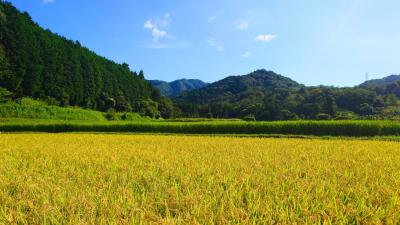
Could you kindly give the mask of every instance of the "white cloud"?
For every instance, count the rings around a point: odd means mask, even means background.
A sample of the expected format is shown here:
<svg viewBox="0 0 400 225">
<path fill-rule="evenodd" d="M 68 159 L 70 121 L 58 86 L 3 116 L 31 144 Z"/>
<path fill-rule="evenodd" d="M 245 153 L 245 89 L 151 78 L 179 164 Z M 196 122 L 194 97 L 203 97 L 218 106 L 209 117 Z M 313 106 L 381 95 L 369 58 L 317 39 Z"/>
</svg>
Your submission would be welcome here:
<svg viewBox="0 0 400 225">
<path fill-rule="evenodd" d="M 209 21 L 211 23 L 215 21 L 217 18 L 216 16 L 212 16 L 208 17 L 207 21 L 208 19 L 208 23 Z"/>
<path fill-rule="evenodd" d="M 43 3 L 48 4 L 48 3 L 52 3 L 56 0 L 43 0 Z"/>
<path fill-rule="evenodd" d="M 244 20 L 236 22 L 236 24 L 235 24 L 237 29 L 244 30 L 246 30 L 249 26 L 249 22 Z"/>
<path fill-rule="evenodd" d="M 260 35 L 256 36 L 255 40 L 258 41 L 265 42 L 269 42 L 275 39 L 278 36 L 271 34 L 263 34 L 265 35 Z"/>
<path fill-rule="evenodd" d="M 153 29 L 154 27 L 154 25 L 152 21 L 151 20 L 147 20 L 144 24 L 144 28 Z"/>
<path fill-rule="evenodd" d="M 207 42 L 209 42 L 207 43 L 218 51 L 220 52 L 224 51 L 224 47 L 220 44 L 213 38 L 209 38 Z"/>
<path fill-rule="evenodd" d="M 167 32 L 163 30 L 159 30 L 158 28 L 153 28 L 152 31 L 152 35 L 155 40 L 157 40 L 161 38 L 163 38 L 167 36 Z"/>
<path fill-rule="evenodd" d="M 246 58 L 250 58 L 252 56 L 252 52 L 246 51 L 248 52 L 243 53 L 241 56 L 241 57 Z"/>
<path fill-rule="evenodd" d="M 153 38 L 153 41 L 157 41 L 160 39 L 167 37 L 174 37 L 170 35 L 169 35 L 165 29 L 170 23 L 171 19 L 171 17 L 170 13 L 165 13 L 163 18 L 162 19 L 154 20 L 150 19 L 146 21 L 145 22 L 143 26 L 145 28 L 151 31 L 151 34 Z"/>
<path fill-rule="evenodd" d="M 153 20 L 149 20 L 144 23 L 144 28 L 151 30 L 153 38 L 156 41 L 160 40 L 159 39 L 167 36 L 167 32 L 163 30 L 161 30 L 151 21 Z"/>
</svg>

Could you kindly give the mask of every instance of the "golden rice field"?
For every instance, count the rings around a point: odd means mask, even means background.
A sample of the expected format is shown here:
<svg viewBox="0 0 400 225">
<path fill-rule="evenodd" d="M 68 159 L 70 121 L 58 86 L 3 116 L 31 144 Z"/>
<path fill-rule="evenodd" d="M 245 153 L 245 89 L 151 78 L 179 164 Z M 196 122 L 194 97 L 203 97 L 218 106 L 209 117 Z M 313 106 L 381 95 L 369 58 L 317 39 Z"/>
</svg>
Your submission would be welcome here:
<svg viewBox="0 0 400 225">
<path fill-rule="evenodd" d="M 0 134 L 0 224 L 317 224 L 400 224 L 400 142 L 343 140 L 266 139 L 252 138 L 187 136 L 74 134 Z"/>
</svg>

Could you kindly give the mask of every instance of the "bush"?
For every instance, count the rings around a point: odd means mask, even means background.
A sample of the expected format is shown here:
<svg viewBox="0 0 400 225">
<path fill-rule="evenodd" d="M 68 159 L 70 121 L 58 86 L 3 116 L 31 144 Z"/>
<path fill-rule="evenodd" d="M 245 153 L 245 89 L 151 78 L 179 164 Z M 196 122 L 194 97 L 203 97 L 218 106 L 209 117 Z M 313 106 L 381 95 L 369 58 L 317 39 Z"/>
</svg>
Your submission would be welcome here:
<svg viewBox="0 0 400 225">
<path fill-rule="evenodd" d="M 105 116 L 108 119 L 106 120 L 122 121 L 139 121 L 150 120 L 150 118 L 148 117 L 143 117 L 136 113 L 115 113 L 115 111 L 110 111 L 106 113 Z"/>
<path fill-rule="evenodd" d="M 330 120 L 331 118 L 331 116 L 329 114 L 321 113 L 317 115 L 317 120 Z"/>
<path fill-rule="evenodd" d="M 60 102 L 56 99 L 52 97 L 47 96 L 41 99 L 41 100 L 47 104 L 47 105 L 54 106 L 60 106 Z"/>
<path fill-rule="evenodd" d="M 362 104 L 361 103 L 359 111 L 361 115 L 367 116 L 368 115 L 374 115 L 376 111 L 376 109 L 372 106 L 366 103 Z"/>
<path fill-rule="evenodd" d="M 116 120 L 116 118 L 115 113 L 116 115 L 115 109 L 111 108 L 109 109 L 108 109 L 105 115 L 105 118 L 110 121 L 112 120 Z"/>
<path fill-rule="evenodd" d="M 121 117 L 122 120 L 129 121 L 138 121 L 145 120 L 149 120 L 151 119 L 147 117 L 143 117 L 136 113 L 124 113 Z"/>
<path fill-rule="evenodd" d="M 343 112 L 338 112 L 335 117 L 334 119 L 337 120 L 352 120 L 357 118 L 358 117 L 355 113 L 348 111 L 341 111 Z"/>
<path fill-rule="evenodd" d="M 0 103 L 3 103 L 8 101 L 11 100 L 12 95 L 13 94 L 6 89 L 1 87 L 0 88 Z"/>
<path fill-rule="evenodd" d="M 256 119 L 254 115 L 249 115 L 242 118 L 244 119 L 242 120 L 247 121 L 256 121 Z"/>
</svg>

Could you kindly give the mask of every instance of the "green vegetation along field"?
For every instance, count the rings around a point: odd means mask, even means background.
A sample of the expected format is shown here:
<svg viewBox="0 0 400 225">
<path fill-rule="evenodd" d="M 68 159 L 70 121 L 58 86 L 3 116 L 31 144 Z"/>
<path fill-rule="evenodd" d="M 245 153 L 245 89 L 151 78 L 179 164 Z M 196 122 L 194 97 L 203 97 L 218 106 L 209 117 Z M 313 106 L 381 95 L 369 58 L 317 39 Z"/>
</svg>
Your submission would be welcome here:
<svg viewBox="0 0 400 225">
<path fill-rule="evenodd" d="M 400 122 L 396 121 L 287 121 L 265 122 L 250 122 L 229 120 L 213 121 L 187 122 L 151 121 L 116 121 L 112 122 L 106 121 L 62 121 L 7 119 L 4 118 L 0 120 L 0 132 L 48 132 L 52 133 L 63 132 L 117 132 L 140 133 L 166 133 L 189 134 L 225 134 L 248 135 L 266 135 L 270 134 L 287 135 L 303 135 L 326 136 L 372 137 L 375 136 L 400 136 Z"/>
<path fill-rule="evenodd" d="M 40 223 L 55 224 L 257 224 L 400 224 L 400 146 L 399 142 L 342 140 L 261 139 L 255 138 L 202 137 L 172 136 L 78 134 L 0 134 L 0 224 L 36 224 Z"/>
<path fill-rule="evenodd" d="M 0 102 L 0 119 L 11 118 L 17 119 L 36 120 L 40 119 L 43 120 L 62 120 L 99 121 L 108 121 L 106 120 L 118 121 L 122 120 L 127 121 L 138 121 L 149 120 L 149 118 L 140 116 L 139 114 L 130 112 L 131 113 L 105 113 L 88 109 L 85 109 L 77 107 L 62 107 L 54 105 L 51 105 L 43 101 L 31 99 L 32 98 L 22 98 L 17 101 Z"/>
</svg>

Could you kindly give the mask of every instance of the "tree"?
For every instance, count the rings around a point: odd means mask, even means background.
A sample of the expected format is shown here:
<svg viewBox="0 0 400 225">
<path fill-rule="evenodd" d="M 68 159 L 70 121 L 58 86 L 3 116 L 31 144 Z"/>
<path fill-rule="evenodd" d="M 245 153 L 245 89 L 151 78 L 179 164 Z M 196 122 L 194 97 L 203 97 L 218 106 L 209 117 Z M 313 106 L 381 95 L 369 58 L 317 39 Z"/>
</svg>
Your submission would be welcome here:
<svg viewBox="0 0 400 225">
<path fill-rule="evenodd" d="M 359 112 L 360 114 L 365 116 L 367 115 L 371 115 L 375 114 L 375 108 L 367 103 L 362 103 L 364 104 L 361 104 L 359 108 Z"/>
<path fill-rule="evenodd" d="M 112 98 L 107 97 L 105 100 L 105 111 L 107 111 L 111 109 L 115 109 L 116 105 L 116 101 Z"/>
<path fill-rule="evenodd" d="M 334 97 L 332 95 L 328 95 L 330 96 L 327 96 L 326 100 L 325 109 L 326 113 L 330 115 L 331 116 L 335 116 L 337 112 L 337 107 Z"/>
<path fill-rule="evenodd" d="M 386 101 L 387 105 L 393 106 L 397 106 L 398 105 L 398 101 L 399 101 L 397 97 L 395 97 L 397 96 L 393 94 L 389 94 L 387 97 Z"/>
<path fill-rule="evenodd" d="M 129 64 L 125 63 L 123 63 L 122 66 L 123 68 L 129 70 Z"/>
<path fill-rule="evenodd" d="M 302 105 L 301 109 L 300 114 L 304 115 L 306 118 L 307 119 L 312 119 L 316 118 L 317 115 L 321 112 L 321 108 L 319 104 L 315 103 L 307 103 L 303 105 Z"/>
<path fill-rule="evenodd" d="M 11 100 L 12 95 L 13 94 L 6 89 L 1 87 L 0 87 L 0 103 L 1 103 Z"/>
<path fill-rule="evenodd" d="M 282 113 L 282 109 L 280 104 L 279 103 L 275 94 L 271 94 L 264 99 L 264 103 L 263 110 L 256 116 L 257 120 L 278 120 L 282 118 L 281 111 Z"/>
<path fill-rule="evenodd" d="M 132 107 L 131 106 L 125 98 L 123 94 L 121 93 L 116 99 L 115 109 L 120 112 L 128 112 L 132 111 Z"/>
<path fill-rule="evenodd" d="M 316 118 L 316 119 L 321 120 L 330 120 L 332 118 L 331 115 L 325 113 L 321 113 L 317 115 Z"/>
<path fill-rule="evenodd" d="M 157 119 L 161 116 L 159 111 L 158 110 L 158 103 L 153 101 L 149 99 L 145 99 L 147 100 L 141 100 L 136 102 L 135 108 L 137 112 L 138 112 L 143 116 L 147 116 L 151 118 L 157 118 Z"/>
<path fill-rule="evenodd" d="M 349 110 L 355 112 L 359 111 L 360 105 L 365 103 L 369 103 L 372 105 L 374 102 L 376 98 L 376 93 L 372 91 L 364 89 L 358 88 L 345 88 L 343 89 L 339 89 L 335 97 L 336 98 L 336 102 L 339 108 Z"/>
<path fill-rule="evenodd" d="M 174 106 L 172 100 L 166 97 L 161 97 L 159 101 L 158 109 L 159 109 L 161 117 L 165 119 L 173 118 L 174 116 Z"/>
<path fill-rule="evenodd" d="M 144 74 L 143 70 L 140 70 L 139 74 L 138 75 L 139 78 L 143 80 L 144 80 Z"/>
</svg>

